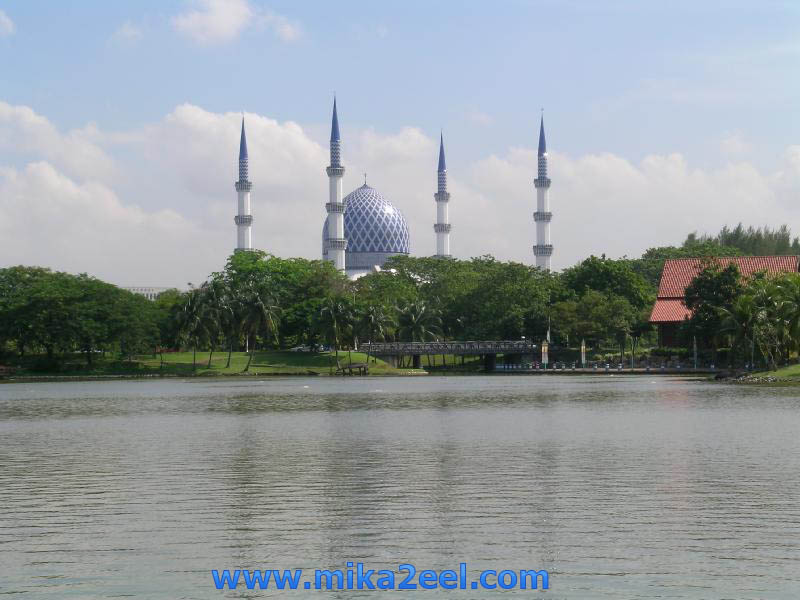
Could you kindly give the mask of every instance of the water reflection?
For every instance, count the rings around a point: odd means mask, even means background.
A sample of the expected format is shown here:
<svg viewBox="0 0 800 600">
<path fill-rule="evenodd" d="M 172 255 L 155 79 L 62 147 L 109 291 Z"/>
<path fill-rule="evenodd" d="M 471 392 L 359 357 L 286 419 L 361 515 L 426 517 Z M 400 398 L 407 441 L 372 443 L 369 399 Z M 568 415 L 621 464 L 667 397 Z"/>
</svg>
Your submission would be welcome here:
<svg viewBox="0 0 800 600">
<path fill-rule="evenodd" d="M 800 413 L 794 390 L 722 386 L 676 379 L 597 376 L 391 379 L 107 382 L 0 386 L 0 581 L 0 592 L 47 598 L 129 595 L 148 598 L 221 597 L 211 586 L 210 568 L 341 568 L 346 560 L 364 561 L 375 569 L 412 561 L 421 568 L 452 568 L 464 560 L 475 568 L 545 568 L 551 571 L 552 596 L 562 598 L 795 598 L 800 590 L 800 483 L 798 471 Z M 276 597 L 288 592 L 236 592 L 226 597 Z M 463 597 L 494 597 L 497 592 L 469 593 Z"/>
</svg>

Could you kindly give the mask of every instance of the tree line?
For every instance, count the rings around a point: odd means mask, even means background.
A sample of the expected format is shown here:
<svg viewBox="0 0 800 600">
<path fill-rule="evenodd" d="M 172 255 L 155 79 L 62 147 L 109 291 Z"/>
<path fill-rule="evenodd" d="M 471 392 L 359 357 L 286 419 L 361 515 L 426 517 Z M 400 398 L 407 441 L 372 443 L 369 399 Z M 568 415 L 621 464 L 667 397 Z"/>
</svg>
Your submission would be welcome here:
<svg viewBox="0 0 800 600">
<path fill-rule="evenodd" d="M 326 261 L 276 257 L 257 251 L 234 253 L 223 269 L 187 291 L 169 290 L 152 301 L 86 275 L 73 275 L 36 267 L 0 268 L 0 349 L 7 353 L 42 354 L 53 360 L 70 353 L 83 352 L 89 365 L 97 352 L 117 352 L 127 356 L 139 353 L 158 353 L 177 348 L 228 353 L 228 364 L 233 351 L 260 349 L 330 346 L 334 352 L 368 341 L 486 340 L 491 339 L 544 339 L 549 333 L 555 343 L 569 344 L 585 337 L 589 345 L 618 344 L 623 337 L 642 330 L 655 291 L 624 262 L 594 256 L 558 275 L 519 263 L 500 261 L 488 256 L 464 260 L 395 256 L 382 269 L 351 282 Z"/>
<path fill-rule="evenodd" d="M 739 246 L 724 246 L 722 242 L 746 245 L 741 239 L 788 238 L 788 228 L 751 230 L 738 227 L 710 239 L 690 235 L 682 246 L 652 248 L 636 259 L 591 256 L 558 274 L 484 255 L 467 260 L 394 256 L 381 269 L 351 282 L 326 261 L 276 257 L 259 251 L 233 253 L 222 270 L 186 291 L 168 290 L 152 301 L 84 274 L 72 275 L 38 267 L 12 267 L 0 270 L 0 354 L 39 354 L 52 361 L 79 351 L 90 365 L 95 354 L 111 352 L 128 358 L 138 353 L 161 353 L 179 348 L 206 351 L 227 353 L 229 365 L 233 351 L 250 351 L 249 362 L 256 350 L 328 346 L 336 353 L 368 341 L 551 339 L 551 349 L 578 347 L 583 339 L 591 349 L 633 350 L 639 345 L 655 345 L 655 337 L 648 320 L 665 259 L 675 257 L 744 254 Z M 687 294 L 686 302 L 694 316 L 683 328 L 686 343 L 694 337 L 709 341 L 712 350 L 729 342 L 739 351 L 748 343 L 777 364 L 796 350 L 794 340 L 798 325 L 790 317 L 793 279 L 756 278 L 746 283 L 728 272 L 725 286 L 711 263 Z M 708 289 L 697 291 L 708 276 L 715 281 Z M 742 316 L 747 305 L 753 314 L 748 320 Z M 744 323 L 740 332 L 733 323 Z"/>
</svg>

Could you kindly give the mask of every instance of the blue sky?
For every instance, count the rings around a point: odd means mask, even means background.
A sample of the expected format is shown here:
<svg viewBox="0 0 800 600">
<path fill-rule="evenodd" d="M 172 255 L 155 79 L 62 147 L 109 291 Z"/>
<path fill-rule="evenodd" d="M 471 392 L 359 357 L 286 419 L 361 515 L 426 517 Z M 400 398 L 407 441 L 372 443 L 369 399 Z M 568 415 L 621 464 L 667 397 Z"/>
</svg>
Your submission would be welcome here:
<svg viewBox="0 0 800 600">
<path fill-rule="evenodd" d="M 299 38 L 289 44 L 267 31 L 250 28 L 228 43 L 196 44 L 175 33 L 170 19 L 192 5 L 185 2 L 49 2 L 25 0 L 0 3 L 17 25 L 17 34 L 0 41 L 0 51 L 6 58 L 0 85 L 8 102 L 29 105 L 66 129 L 93 121 L 105 129 L 127 128 L 154 121 L 178 103 L 189 101 L 214 111 L 248 110 L 309 124 L 327 120 L 330 94 L 337 89 L 349 126 L 390 131 L 405 125 L 447 130 L 452 155 L 471 158 L 512 145 L 531 145 L 540 106 L 545 106 L 553 146 L 573 154 L 608 151 L 635 159 L 648 153 L 679 151 L 707 165 L 721 162 L 713 142 L 736 131 L 761 150 L 765 162 L 798 138 L 800 97 L 800 2 L 473 2 L 272 2 L 260 5 L 290 19 L 300 30 Z M 127 22 L 142 33 L 136 42 L 122 43 L 112 35 Z"/>
<path fill-rule="evenodd" d="M 592 157 L 611 157 L 649 177 L 647 158 L 680 155 L 688 182 L 696 169 L 712 182 L 737 165 L 726 184 L 741 190 L 741 178 L 757 173 L 761 181 L 743 184 L 748 191 L 782 182 L 765 196 L 783 206 L 794 192 L 793 155 L 800 132 L 800 2 L 469 1 L 461 2 L 302 2 L 246 0 L 210 1 L 65 2 L 30 0 L 0 0 L 7 23 L 0 19 L 0 102 L 33 110 L 65 138 L 79 136 L 114 163 L 116 176 L 98 177 L 122 205 L 152 210 L 165 205 L 205 228 L 218 212 L 201 213 L 188 197 L 196 192 L 176 189 L 158 198 L 150 188 L 137 190 L 131 180 L 146 178 L 149 152 L 145 144 L 127 143 L 173 123 L 176 107 L 190 105 L 217 116 L 243 111 L 282 123 L 297 122 L 306 138 L 324 147 L 333 91 L 337 92 L 346 151 L 351 143 L 354 174 L 366 169 L 376 173 L 393 168 L 365 149 L 367 141 L 405 139 L 394 160 L 403 160 L 417 146 L 427 161 L 428 143 L 444 128 L 449 168 L 478 198 L 504 192 L 477 185 L 495 157 L 504 164 L 522 165 L 526 149 L 535 148 L 540 106 L 544 107 L 549 149 L 564 157 L 565 178 L 582 166 L 592 173 Z M 0 165 L 20 171 L 42 159 L 79 186 L 94 180 L 90 173 L 63 167 L 36 143 L 18 144 L 8 136 L 23 130 L 10 128 L 0 140 Z M 588 253 L 604 251 L 605 244 L 575 246 L 561 267 Z M 524 260 L 532 240 L 518 240 L 519 251 L 496 251 L 497 255 Z M 633 255 L 643 250 L 644 241 L 624 246 L 608 245 L 609 253 Z M 204 207 L 228 191 L 230 174 L 224 170 L 224 185 L 202 200 Z M 678 228 L 653 240 L 678 243 L 683 235 Z M 606 199 L 595 195 L 581 209 L 603 206 Z M 400 184 L 387 176 L 385 184 L 397 196 Z M 533 201 L 534 195 L 525 183 L 518 196 Z M 275 248 L 276 253 L 301 253 L 293 246 Z M 271 174 L 261 174 L 262 199 Z M 424 139 L 402 137 L 409 127 Z M 573 223 L 572 240 L 585 234 Z M 717 228 L 716 223 L 699 220 L 699 227 Z M 787 220 L 795 214 L 778 212 L 775 218 Z M 552 194 L 556 201 L 559 181 L 554 180 Z M 619 182 L 613 189 L 628 189 L 631 185 Z"/>
</svg>

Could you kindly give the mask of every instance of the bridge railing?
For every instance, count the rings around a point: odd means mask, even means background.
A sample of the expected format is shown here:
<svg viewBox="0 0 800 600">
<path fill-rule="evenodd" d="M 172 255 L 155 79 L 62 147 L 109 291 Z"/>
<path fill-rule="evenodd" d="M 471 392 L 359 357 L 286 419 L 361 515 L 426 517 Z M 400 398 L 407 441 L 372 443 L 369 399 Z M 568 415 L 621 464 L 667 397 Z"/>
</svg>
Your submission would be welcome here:
<svg viewBox="0 0 800 600">
<path fill-rule="evenodd" d="M 436 354 L 495 354 L 499 353 L 520 354 L 533 354 L 539 346 L 529 341 L 511 340 L 504 341 L 456 341 L 440 342 L 436 341 L 424 342 L 381 342 L 365 343 L 361 345 L 360 350 L 375 355 L 413 355 Z"/>
</svg>

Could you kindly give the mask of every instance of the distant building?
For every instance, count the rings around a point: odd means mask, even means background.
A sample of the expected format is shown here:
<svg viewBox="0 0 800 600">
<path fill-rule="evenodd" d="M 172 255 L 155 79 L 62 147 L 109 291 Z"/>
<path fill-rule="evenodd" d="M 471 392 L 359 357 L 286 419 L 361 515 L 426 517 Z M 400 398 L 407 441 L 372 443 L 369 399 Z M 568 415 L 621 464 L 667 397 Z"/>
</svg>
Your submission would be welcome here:
<svg viewBox="0 0 800 600">
<path fill-rule="evenodd" d="M 684 305 L 685 289 L 702 269 L 703 258 L 686 258 L 684 259 L 669 259 L 665 261 L 656 301 L 649 320 L 658 327 L 658 345 L 662 347 L 678 347 L 677 333 L 682 322 L 691 317 L 691 311 Z M 797 272 L 800 265 L 800 256 L 763 256 L 761 257 L 720 257 L 715 259 L 723 269 L 732 263 L 737 265 L 742 276 L 746 278 L 758 272 L 766 272 L 772 274 L 791 272 Z"/>
<path fill-rule="evenodd" d="M 326 169 L 329 180 L 329 200 L 326 204 L 327 215 L 322 230 L 322 258 L 333 263 L 336 269 L 346 273 L 352 279 L 381 268 L 387 259 L 395 255 L 408 255 L 410 251 L 409 227 L 402 213 L 379 192 L 365 184 L 343 197 L 342 180 L 345 170 L 342 160 L 341 140 L 336 102 L 334 98 L 330 143 L 330 164 Z"/>
<path fill-rule="evenodd" d="M 334 97 L 331 124 L 330 147 L 330 164 L 325 168 L 329 181 L 329 193 L 325 205 L 326 215 L 322 230 L 322 259 L 331 262 L 337 270 L 354 279 L 371 272 L 380 271 L 391 256 L 406 256 L 410 254 L 410 231 L 408 223 L 399 208 L 377 190 L 367 185 L 366 174 L 363 185 L 347 194 L 342 190 L 345 171 L 336 99 Z M 536 266 L 550 271 L 553 248 L 550 233 L 551 213 L 549 198 L 548 156 L 542 115 L 540 123 L 537 159 L 537 176 L 534 181 L 537 199 L 536 210 L 533 215 L 536 227 L 536 243 L 533 247 Z M 249 160 L 244 121 L 242 117 L 238 163 L 239 176 L 235 184 L 237 195 L 237 213 L 234 219 L 237 232 L 236 252 L 253 251 L 251 199 L 252 183 L 249 179 Z M 449 209 L 450 198 L 443 135 L 441 133 L 437 172 L 437 185 L 434 197 L 436 208 L 436 220 L 433 226 L 435 237 L 435 257 L 446 259 L 451 257 L 451 229 Z"/>
<path fill-rule="evenodd" d="M 137 294 L 141 295 L 145 297 L 149 300 L 155 300 L 158 296 L 160 294 L 165 291 L 174 288 L 162 287 L 122 287 L 121 289 Z"/>
<path fill-rule="evenodd" d="M 249 180 L 249 161 L 244 121 L 243 116 L 241 128 L 239 156 L 239 178 L 235 183 L 238 200 L 238 212 L 234 219 L 237 230 L 237 239 L 236 252 L 252 250 L 252 226 L 253 218 L 251 212 L 251 196 L 252 184 Z"/>
<path fill-rule="evenodd" d="M 542 115 L 540 126 L 538 150 L 538 168 L 537 177 L 534 181 L 537 197 L 537 207 L 534 213 L 534 220 L 536 224 L 536 243 L 533 247 L 537 267 L 549 271 L 551 267 L 551 259 L 553 252 L 553 246 L 550 234 L 550 225 L 552 217 L 549 200 L 549 190 L 551 183 L 548 173 L 548 157 Z"/>
</svg>

